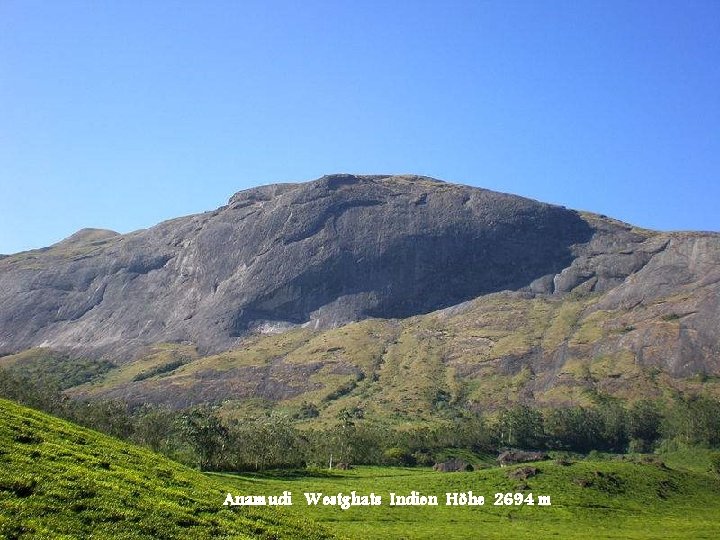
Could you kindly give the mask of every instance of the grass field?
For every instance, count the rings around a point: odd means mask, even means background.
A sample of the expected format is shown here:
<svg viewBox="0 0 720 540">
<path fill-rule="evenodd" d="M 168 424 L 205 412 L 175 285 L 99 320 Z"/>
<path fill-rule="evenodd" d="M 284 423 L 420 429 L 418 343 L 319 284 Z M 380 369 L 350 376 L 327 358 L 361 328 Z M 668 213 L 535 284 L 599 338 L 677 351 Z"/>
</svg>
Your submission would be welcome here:
<svg viewBox="0 0 720 540">
<path fill-rule="evenodd" d="M 657 464 L 610 460 L 581 460 L 566 466 L 550 461 L 533 464 L 538 474 L 527 479 L 515 478 L 517 471 L 527 465 L 482 470 L 468 473 L 439 473 L 430 470 L 362 467 L 351 471 L 319 471 L 311 475 L 217 475 L 236 494 L 280 494 L 284 489 L 294 493 L 292 511 L 320 522 L 341 536 L 349 538 L 428 539 L 513 538 L 720 538 L 720 481 L 701 467 L 683 468 L 684 456 L 679 456 L 673 469 Z M 355 507 L 343 510 L 335 506 L 307 506 L 303 492 L 320 492 L 330 495 L 340 492 L 347 494 L 353 490 L 363 495 L 373 492 L 383 498 L 383 506 Z M 389 506 L 389 493 L 408 494 L 413 490 L 428 495 L 438 495 L 438 506 Z M 485 496 L 484 506 L 445 506 L 445 492 L 468 492 Z M 513 493 L 533 494 L 535 505 L 495 506 L 495 493 Z M 550 495 L 551 506 L 538 506 L 537 495 Z"/>
</svg>

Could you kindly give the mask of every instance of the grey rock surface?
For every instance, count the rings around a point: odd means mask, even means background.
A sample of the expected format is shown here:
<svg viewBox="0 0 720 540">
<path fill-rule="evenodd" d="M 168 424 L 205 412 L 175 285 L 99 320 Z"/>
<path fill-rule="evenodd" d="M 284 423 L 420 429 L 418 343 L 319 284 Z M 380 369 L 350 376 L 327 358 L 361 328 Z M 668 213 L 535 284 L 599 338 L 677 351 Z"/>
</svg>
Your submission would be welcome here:
<svg viewBox="0 0 720 540">
<path fill-rule="evenodd" d="M 264 186 L 239 192 L 216 211 L 169 220 L 149 229 L 126 234 L 86 229 L 51 247 L 0 258 L 0 356 L 39 345 L 119 361 L 129 360 L 149 343 L 192 342 L 202 354 L 229 349 L 250 332 L 280 331 L 298 325 L 329 327 L 369 317 L 399 318 L 447 308 L 484 294 L 505 290 L 525 291 L 528 295 L 611 291 L 603 301 L 611 306 L 645 301 L 672 288 L 702 282 L 717 283 L 720 242 L 718 235 L 668 235 L 639 230 L 620 222 L 523 198 L 416 176 L 362 176 L 341 174 L 326 176 L 312 182 Z M 717 294 L 707 299 L 707 309 L 718 309 Z"/>
</svg>

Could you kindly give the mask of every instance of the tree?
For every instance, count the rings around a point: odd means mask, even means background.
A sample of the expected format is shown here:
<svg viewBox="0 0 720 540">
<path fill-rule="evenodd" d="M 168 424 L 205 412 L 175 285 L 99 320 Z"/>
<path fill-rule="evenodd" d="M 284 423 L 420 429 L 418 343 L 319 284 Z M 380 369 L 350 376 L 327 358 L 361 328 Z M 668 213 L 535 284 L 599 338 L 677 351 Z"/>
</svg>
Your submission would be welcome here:
<svg viewBox="0 0 720 540">
<path fill-rule="evenodd" d="M 649 400 L 641 400 L 634 403 L 628 412 L 628 434 L 630 438 L 630 451 L 646 452 L 650 451 L 654 443 L 659 439 L 661 434 L 660 430 L 661 426 L 662 416 L 659 409 L 655 403 Z"/>
<path fill-rule="evenodd" d="M 348 463 L 352 447 L 350 443 L 355 431 L 355 423 L 354 421 L 355 415 L 353 410 L 344 407 L 338 414 L 339 423 L 337 427 L 337 445 L 339 452 L 336 457 L 337 461 Z"/>
<path fill-rule="evenodd" d="M 523 448 L 537 448 L 542 445 L 544 437 L 544 423 L 542 414 L 537 410 L 531 408 L 524 405 L 518 405 L 501 413 L 498 424 L 500 444 L 506 446 L 513 446 Z"/>
<path fill-rule="evenodd" d="M 545 422 L 548 441 L 548 446 L 551 448 L 571 450 L 585 452 L 598 448 L 602 440 L 603 431 L 605 426 L 601 414 L 596 410 L 579 407 L 574 407 L 554 410 L 549 413 Z"/>
<path fill-rule="evenodd" d="M 624 452 L 628 444 L 628 421 L 627 412 L 622 404 L 618 399 L 607 396 L 602 396 L 597 409 L 602 419 L 602 426 L 600 446 L 598 449 L 608 450 L 616 452 Z"/>
<path fill-rule="evenodd" d="M 208 470 L 212 467 L 218 465 L 225 449 L 228 439 L 228 431 L 221 421 L 211 410 L 204 408 L 198 408 L 190 411 L 181 417 L 181 431 L 184 436 L 195 452 L 198 459 L 198 464 L 201 471 Z"/>
<path fill-rule="evenodd" d="M 664 419 L 663 431 L 666 438 L 670 439 L 675 438 L 687 444 L 694 444 L 706 446 L 720 446 L 720 402 L 703 396 L 691 396 L 689 397 L 678 397 L 673 405 L 669 410 Z"/>
<path fill-rule="evenodd" d="M 123 401 L 87 401 L 83 402 L 74 402 L 72 406 L 71 417 L 74 421 L 86 426 L 120 438 L 126 439 L 130 437 L 134 429 L 132 420 L 128 411 L 128 407 Z"/>
<path fill-rule="evenodd" d="M 146 405 L 134 413 L 133 417 L 134 431 L 132 438 L 135 442 L 142 444 L 156 452 L 168 453 L 169 448 L 172 444 L 172 440 L 176 434 L 175 418 L 176 414 L 168 408 L 162 407 L 155 407 Z"/>
</svg>

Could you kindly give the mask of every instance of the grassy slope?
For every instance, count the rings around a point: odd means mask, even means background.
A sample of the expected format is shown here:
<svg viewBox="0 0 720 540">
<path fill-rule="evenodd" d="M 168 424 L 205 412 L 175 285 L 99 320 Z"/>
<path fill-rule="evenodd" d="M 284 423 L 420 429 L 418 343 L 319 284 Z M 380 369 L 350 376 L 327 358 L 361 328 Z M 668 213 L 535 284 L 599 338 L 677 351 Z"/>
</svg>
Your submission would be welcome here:
<svg viewBox="0 0 720 540">
<path fill-rule="evenodd" d="M 222 505 L 226 492 L 222 483 L 150 452 L 39 412 L 0 399 L 0 539 L 25 538 L 97 538 L 132 539 L 195 538 L 325 538 L 326 534 L 300 516 L 292 516 L 270 509 L 247 511 L 227 510 Z"/>
<path fill-rule="evenodd" d="M 402 320 L 368 320 L 325 331 L 294 330 L 278 335 L 249 336 L 236 350 L 202 358 L 183 352 L 191 361 L 171 371 L 133 383 L 133 377 L 180 354 L 182 346 L 168 344 L 144 357 L 122 365 L 91 383 L 72 389 L 72 395 L 171 401 L 192 394 L 225 403 L 226 412 L 244 415 L 274 407 L 291 414 L 305 402 L 317 405 L 321 416 L 308 422 L 319 424 L 334 421 L 340 409 L 362 406 L 366 417 L 382 423 L 435 422 L 452 417 L 457 410 L 476 408 L 487 411 L 522 400 L 531 400 L 542 406 L 592 403 L 595 393 L 607 393 L 631 401 L 642 397 L 663 398 L 677 391 L 697 391 L 720 397 L 720 379 L 673 379 L 655 367 L 640 365 L 626 342 L 643 333 L 676 335 L 681 321 L 666 315 L 682 308 L 670 297 L 651 309 L 605 311 L 593 309 L 599 298 L 593 295 L 527 299 L 515 294 L 500 293 L 484 296 L 457 308 Z M 287 395 L 242 395 L 262 385 L 295 389 Z"/>
<path fill-rule="evenodd" d="M 565 467 L 548 461 L 536 464 L 540 474 L 526 480 L 511 479 L 509 473 L 521 466 L 488 469 L 470 473 L 438 473 L 426 470 L 377 468 L 366 467 L 313 477 L 234 476 L 222 475 L 223 480 L 233 485 L 235 494 L 273 493 L 288 489 L 293 493 L 293 511 L 324 523 L 347 538 L 465 539 L 474 538 L 520 539 L 525 538 L 719 538 L 720 531 L 720 480 L 704 472 L 680 469 L 667 469 L 658 465 L 612 461 L 580 461 Z M 389 491 L 407 495 L 412 489 L 427 495 L 438 495 L 439 507 L 354 507 L 344 511 L 336 507 L 307 507 L 302 492 L 307 491 L 335 494 L 352 490 L 364 495 L 371 492 L 383 496 L 383 504 L 389 502 Z M 551 495 L 552 506 L 494 506 L 495 492 L 518 492 Z M 444 505 L 444 493 L 466 491 L 485 495 L 485 505 L 480 507 L 453 507 Z"/>
<path fill-rule="evenodd" d="M 111 362 L 103 360 L 94 360 L 73 357 L 67 354 L 62 354 L 47 348 L 34 348 L 16 354 L 0 357 L 0 369 L 5 369 L 23 376 L 33 381 L 44 381 L 64 389 L 80 385 L 104 375 L 114 367 Z"/>
<path fill-rule="evenodd" d="M 61 261 L 84 258 L 99 252 L 123 238 L 123 236 L 106 230 L 98 229 L 85 229 L 49 247 L 27 251 L 9 255 L 3 258 L 0 268 L 8 268 L 45 269 L 55 261 Z"/>
</svg>

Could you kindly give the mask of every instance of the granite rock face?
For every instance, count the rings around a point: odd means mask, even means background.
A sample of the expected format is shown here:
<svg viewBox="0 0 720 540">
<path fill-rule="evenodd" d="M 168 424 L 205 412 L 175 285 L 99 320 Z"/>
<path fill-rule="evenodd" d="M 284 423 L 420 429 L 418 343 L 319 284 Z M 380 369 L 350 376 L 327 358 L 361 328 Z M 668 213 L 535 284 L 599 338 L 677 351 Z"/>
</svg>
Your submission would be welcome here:
<svg viewBox="0 0 720 540">
<path fill-rule="evenodd" d="M 131 359 L 149 343 L 191 342 L 204 354 L 229 349 L 250 332 L 274 332 L 302 324 L 322 329 L 369 317 L 401 318 L 452 306 L 485 294 L 505 290 L 523 291 L 529 295 L 560 295 L 572 292 L 610 292 L 603 301 L 617 306 L 646 301 L 654 295 L 704 279 L 717 280 L 720 245 L 718 234 L 673 236 L 640 230 L 616 221 L 518 197 L 416 176 L 378 176 L 330 175 L 308 183 L 270 185 L 239 192 L 218 210 L 162 222 L 155 227 L 123 235 L 101 230 L 84 230 L 53 246 L 0 258 L 0 356 L 40 345 L 120 362 Z M 707 299 L 707 309 L 718 308 L 718 293 Z M 718 314 L 704 323 L 714 335 Z"/>
</svg>

